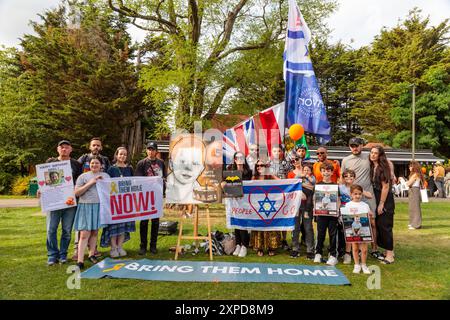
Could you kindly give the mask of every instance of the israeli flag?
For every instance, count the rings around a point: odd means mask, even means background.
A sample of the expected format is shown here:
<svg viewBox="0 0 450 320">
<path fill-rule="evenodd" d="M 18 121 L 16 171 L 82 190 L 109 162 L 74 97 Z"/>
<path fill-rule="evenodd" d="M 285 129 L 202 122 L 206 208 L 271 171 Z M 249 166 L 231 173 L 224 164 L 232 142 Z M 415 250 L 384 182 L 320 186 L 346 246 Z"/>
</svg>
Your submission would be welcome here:
<svg viewBox="0 0 450 320">
<path fill-rule="evenodd" d="M 308 45 L 311 38 L 311 33 L 297 5 L 295 0 L 289 0 L 289 7 L 288 24 L 285 47 L 284 58 L 285 101 L 286 113 L 286 126 L 289 127 L 293 124 L 298 123 L 304 127 L 305 131 L 316 135 L 324 144 L 330 140 L 330 125 L 326 113 L 326 109 L 321 96 L 308 50 Z"/>
<path fill-rule="evenodd" d="M 249 230 L 272 231 L 292 231 L 295 226 L 295 217 L 298 212 L 302 196 L 302 188 L 300 179 L 281 179 L 277 180 L 261 180 L 243 181 L 243 192 L 244 194 L 242 198 L 227 198 L 225 202 L 226 206 L 227 222 L 227 228 L 231 229 L 235 228 Z"/>
</svg>

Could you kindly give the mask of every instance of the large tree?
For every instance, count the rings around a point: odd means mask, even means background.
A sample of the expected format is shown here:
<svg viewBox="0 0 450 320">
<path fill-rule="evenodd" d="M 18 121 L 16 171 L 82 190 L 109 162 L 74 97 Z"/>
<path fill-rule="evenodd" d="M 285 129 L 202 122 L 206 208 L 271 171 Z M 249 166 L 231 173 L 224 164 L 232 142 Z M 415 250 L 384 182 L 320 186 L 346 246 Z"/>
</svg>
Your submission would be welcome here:
<svg viewBox="0 0 450 320">
<path fill-rule="evenodd" d="M 160 65 L 151 65 L 142 69 L 141 83 L 145 89 L 149 91 L 149 97 L 156 105 L 169 104 L 175 111 L 174 115 L 177 127 L 191 128 L 194 120 L 210 120 L 220 108 L 226 106 L 226 97 L 244 79 L 234 63 L 242 54 L 252 50 L 266 50 L 275 43 L 283 40 L 286 26 L 287 14 L 287 0 L 169 0 L 165 1 L 155 0 L 108 0 L 110 7 L 120 14 L 131 18 L 134 25 L 149 32 L 158 41 L 162 38 L 164 42 L 162 49 L 165 59 Z M 301 1 L 303 13 L 311 29 L 317 31 L 324 30 L 324 18 L 330 14 L 335 7 L 335 2 L 326 0 Z M 281 55 L 276 60 L 282 60 Z"/>
<path fill-rule="evenodd" d="M 368 49 L 361 61 L 364 67 L 362 75 L 358 81 L 357 106 L 352 112 L 359 120 L 366 134 L 372 139 L 378 139 L 396 147 L 411 147 L 411 115 L 412 93 L 411 86 L 415 83 L 417 98 L 416 131 L 418 135 L 417 147 L 427 147 L 439 151 L 444 155 L 449 156 L 448 148 L 449 134 L 449 79 L 448 74 L 450 58 L 448 43 L 448 36 L 449 28 L 448 19 L 434 27 L 429 26 L 429 18 L 421 17 L 419 9 L 413 9 L 406 20 L 390 30 L 383 29 Z"/>
<path fill-rule="evenodd" d="M 119 145 L 126 145 L 136 157 L 140 154 L 145 136 L 145 127 L 151 128 L 158 119 L 153 113 L 151 105 L 143 101 L 144 91 L 138 88 L 138 73 L 132 60 L 135 56 L 130 37 L 127 31 L 127 19 L 114 15 L 108 7 L 95 6 L 93 3 L 83 4 L 73 3 L 41 14 L 42 22 L 31 22 L 36 35 L 25 35 L 21 42 L 22 50 L 16 53 L 6 52 L 2 55 L 9 58 L 10 62 L 3 59 L 4 64 L 16 67 L 6 75 L 7 79 L 2 85 L 2 91 L 7 92 L 0 101 L 0 111 L 5 116 L 0 123 L 0 134 L 10 134 L 12 139 L 8 140 L 19 149 L 30 150 L 29 153 L 17 153 L 28 157 L 27 164 L 45 160 L 59 139 L 66 138 L 71 140 L 77 153 L 82 152 L 92 136 L 99 136 L 105 139 L 106 154 L 110 154 Z M 10 128 L 19 121 L 24 125 Z"/>
</svg>

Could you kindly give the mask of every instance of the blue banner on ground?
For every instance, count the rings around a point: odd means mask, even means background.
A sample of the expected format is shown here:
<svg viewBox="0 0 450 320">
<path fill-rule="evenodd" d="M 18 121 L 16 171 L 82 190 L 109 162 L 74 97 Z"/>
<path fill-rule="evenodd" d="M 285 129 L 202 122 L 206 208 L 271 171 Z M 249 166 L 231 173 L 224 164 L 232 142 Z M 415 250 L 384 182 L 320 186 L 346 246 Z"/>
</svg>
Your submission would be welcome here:
<svg viewBox="0 0 450 320">
<path fill-rule="evenodd" d="M 349 281 L 341 271 L 334 267 L 328 266 L 319 266 L 276 264 L 250 263 L 236 263 L 201 261 L 169 261 L 142 259 L 143 260 L 115 260 L 107 258 L 81 274 L 81 278 L 89 279 L 112 278 L 120 278 L 165 281 L 208 282 L 268 282 L 291 283 L 301 283 L 335 285 L 350 285 Z"/>
</svg>

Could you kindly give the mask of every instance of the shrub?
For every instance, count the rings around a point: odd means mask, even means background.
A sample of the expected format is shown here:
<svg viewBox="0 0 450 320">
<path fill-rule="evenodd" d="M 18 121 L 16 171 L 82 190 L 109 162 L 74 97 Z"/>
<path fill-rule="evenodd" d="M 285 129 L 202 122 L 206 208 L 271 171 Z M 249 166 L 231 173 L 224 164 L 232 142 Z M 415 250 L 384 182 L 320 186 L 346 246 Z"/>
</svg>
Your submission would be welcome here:
<svg viewBox="0 0 450 320">
<path fill-rule="evenodd" d="M 19 176 L 15 178 L 12 184 L 12 190 L 11 190 L 13 195 L 26 195 L 28 190 L 29 184 L 30 179 L 34 177 L 30 175 L 31 176 L 27 176 L 23 177 Z"/>
<path fill-rule="evenodd" d="M 0 172 L 0 194 L 5 194 L 9 193 L 11 186 L 12 180 L 13 182 L 14 177 L 12 174 L 4 172 Z"/>
</svg>

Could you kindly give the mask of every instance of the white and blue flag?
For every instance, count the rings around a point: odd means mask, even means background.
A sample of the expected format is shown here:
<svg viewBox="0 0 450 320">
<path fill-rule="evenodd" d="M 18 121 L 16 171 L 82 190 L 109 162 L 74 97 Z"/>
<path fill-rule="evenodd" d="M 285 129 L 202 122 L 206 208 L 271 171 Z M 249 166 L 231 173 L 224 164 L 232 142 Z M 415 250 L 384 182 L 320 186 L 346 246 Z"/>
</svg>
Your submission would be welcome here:
<svg viewBox="0 0 450 320">
<path fill-rule="evenodd" d="M 295 0 L 289 0 L 289 8 L 288 23 L 284 56 L 285 103 L 286 107 L 286 128 L 296 123 L 301 124 L 304 128 L 305 132 L 313 133 L 325 143 L 330 140 L 330 125 L 327 118 L 326 109 L 321 96 L 308 50 L 308 45 L 311 38 L 311 33 L 299 9 Z"/>
<path fill-rule="evenodd" d="M 298 212 L 301 201 L 302 193 L 301 179 L 281 179 L 279 180 L 261 180 L 243 181 L 243 190 L 244 196 L 241 198 L 226 198 L 227 229 L 235 228 L 249 230 L 271 231 L 294 230 L 295 224 L 295 217 Z"/>
</svg>

